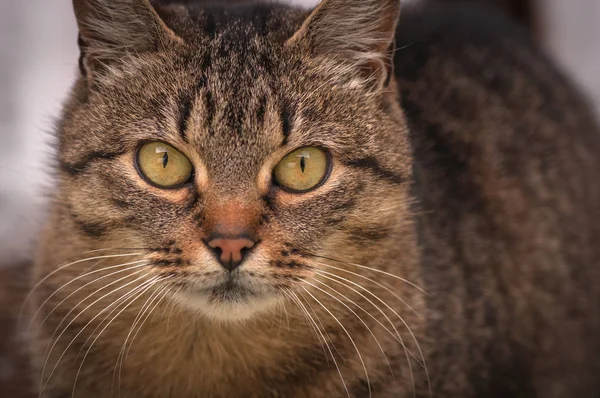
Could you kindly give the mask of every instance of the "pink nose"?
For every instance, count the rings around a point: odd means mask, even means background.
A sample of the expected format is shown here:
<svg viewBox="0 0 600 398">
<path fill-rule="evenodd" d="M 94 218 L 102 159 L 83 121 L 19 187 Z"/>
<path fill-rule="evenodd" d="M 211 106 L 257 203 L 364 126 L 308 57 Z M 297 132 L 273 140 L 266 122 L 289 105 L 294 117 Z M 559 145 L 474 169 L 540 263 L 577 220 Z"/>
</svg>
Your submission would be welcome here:
<svg viewBox="0 0 600 398">
<path fill-rule="evenodd" d="M 255 242 L 247 238 L 241 237 L 234 237 L 230 238 L 216 238 L 209 241 L 207 245 L 216 251 L 220 262 L 223 267 L 230 271 L 232 271 L 241 265 L 242 262 L 246 253 L 255 246 Z"/>
</svg>

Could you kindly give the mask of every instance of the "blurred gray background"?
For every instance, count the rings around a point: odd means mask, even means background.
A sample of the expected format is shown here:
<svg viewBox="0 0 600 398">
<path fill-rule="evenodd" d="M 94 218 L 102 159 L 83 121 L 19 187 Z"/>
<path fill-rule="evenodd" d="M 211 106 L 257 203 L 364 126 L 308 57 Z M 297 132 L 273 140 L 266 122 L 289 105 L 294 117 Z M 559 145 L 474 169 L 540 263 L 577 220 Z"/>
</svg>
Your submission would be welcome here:
<svg viewBox="0 0 600 398">
<path fill-rule="evenodd" d="M 78 50 L 76 44 L 77 31 L 71 9 L 71 0 L 0 0 L 0 233 L 0 265 L 13 263 L 29 256 L 34 245 L 34 237 L 44 213 L 45 195 L 51 183 L 48 172 L 52 150 L 50 145 L 54 119 L 58 114 L 61 103 L 77 71 Z M 544 47 L 576 81 L 595 103 L 600 115 L 600 0 L 537 0 L 535 13 L 538 35 Z M 307 6 L 316 4 L 318 0 L 287 0 Z"/>
</svg>

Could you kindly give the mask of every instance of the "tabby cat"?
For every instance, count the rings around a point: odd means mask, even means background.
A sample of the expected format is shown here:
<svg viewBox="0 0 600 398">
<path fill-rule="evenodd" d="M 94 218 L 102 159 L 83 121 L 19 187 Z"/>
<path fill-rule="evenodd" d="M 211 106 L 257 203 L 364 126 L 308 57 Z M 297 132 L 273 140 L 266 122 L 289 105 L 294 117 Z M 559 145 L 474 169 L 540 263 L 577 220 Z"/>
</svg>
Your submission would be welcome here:
<svg viewBox="0 0 600 398">
<path fill-rule="evenodd" d="M 408 8 L 400 15 L 399 0 L 324 0 L 311 12 L 279 4 L 192 1 L 153 5 L 147 0 L 73 0 L 80 31 L 80 73 L 57 128 L 58 150 L 55 193 L 37 254 L 28 304 L 31 354 L 41 397 L 155 398 L 232 397 L 333 397 L 598 398 L 600 389 L 600 134 L 585 101 L 518 28 L 502 18 L 470 8 Z"/>
</svg>

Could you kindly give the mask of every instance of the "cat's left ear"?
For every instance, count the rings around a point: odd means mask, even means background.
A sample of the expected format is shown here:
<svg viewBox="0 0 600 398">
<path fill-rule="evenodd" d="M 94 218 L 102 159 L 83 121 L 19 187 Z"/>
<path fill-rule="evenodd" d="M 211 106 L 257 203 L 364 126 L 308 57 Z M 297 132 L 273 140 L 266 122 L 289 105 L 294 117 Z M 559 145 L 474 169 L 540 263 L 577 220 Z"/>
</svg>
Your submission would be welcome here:
<svg viewBox="0 0 600 398">
<path fill-rule="evenodd" d="M 108 66 L 123 59 L 127 55 L 133 55 L 159 51 L 169 46 L 183 43 L 182 39 L 175 34 L 162 20 L 156 12 L 149 0 L 73 0 L 74 11 L 79 26 L 81 55 L 80 66 L 83 73 L 91 81 Z"/>
<path fill-rule="evenodd" d="M 384 88 L 391 78 L 395 34 L 400 14 L 400 0 L 323 0 L 295 34 L 285 45 L 290 46 L 299 46 L 314 56 L 322 55 L 333 58 L 343 64 L 342 70 L 347 70 L 351 79 L 363 79 L 363 83 L 368 85 L 377 90 Z"/>
</svg>

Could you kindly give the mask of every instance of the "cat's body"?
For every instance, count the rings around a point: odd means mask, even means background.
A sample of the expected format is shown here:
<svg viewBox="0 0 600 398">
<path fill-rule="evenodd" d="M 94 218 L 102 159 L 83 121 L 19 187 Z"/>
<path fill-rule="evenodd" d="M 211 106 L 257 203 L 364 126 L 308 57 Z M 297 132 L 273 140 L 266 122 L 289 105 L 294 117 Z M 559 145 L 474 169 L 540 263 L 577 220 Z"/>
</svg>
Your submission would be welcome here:
<svg viewBox="0 0 600 398">
<path fill-rule="evenodd" d="M 400 24 L 399 47 L 408 46 L 397 54 L 396 63 L 403 108 L 412 124 L 411 135 L 415 151 L 415 193 L 424 214 L 419 218 L 420 241 L 423 247 L 422 272 L 429 299 L 430 322 L 428 328 L 433 348 L 432 364 L 443 377 L 438 380 L 439 396 L 486 397 L 594 397 L 599 395 L 600 351 L 598 307 L 600 303 L 600 268 L 595 266 L 600 260 L 599 135 L 593 116 L 579 97 L 519 31 L 509 30 L 503 22 L 467 9 L 441 8 Z M 447 395 L 458 383 L 464 386 Z"/>
<path fill-rule="evenodd" d="M 60 126 L 58 190 L 41 243 L 34 281 L 51 274 L 32 294 L 32 333 L 32 355 L 38 371 L 43 371 L 42 388 L 48 398 L 77 397 L 340 397 L 427 397 L 473 397 L 597 397 L 600 393 L 600 268 L 595 266 L 600 260 L 600 134 L 583 100 L 511 24 L 482 13 L 452 9 L 407 13 L 401 18 L 394 61 L 395 79 L 385 74 L 391 70 L 386 54 L 391 37 L 379 44 L 376 29 L 354 32 L 371 14 L 383 32 L 395 30 L 395 1 L 328 1 L 301 27 L 307 13 L 277 6 L 203 10 L 204 5 L 158 9 L 169 29 L 157 22 L 141 0 L 123 0 L 120 14 L 125 22 L 135 15 L 152 19 L 151 42 L 143 39 L 144 28 L 134 24 L 90 30 L 89 5 L 75 1 L 84 41 L 83 71 Z M 140 142 L 159 139 L 179 147 L 197 168 L 190 186 L 165 192 L 137 178 L 132 155 Z M 309 145 L 326 147 L 333 153 L 330 180 L 303 195 L 280 192 L 269 181 L 271 166 L 294 148 Z M 237 273 L 224 273 L 205 252 L 210 228 L 248 218 L 258 246 Z M 131 38 L 138 53 L 118 68 L 112 64 L 122 46 L 101 48 L 100 33 L 118 32 L 108 43 Z M 224 280 L 208 298 L 189 289 Z M 337 42 L 337 30 L 351 29 L 347 43 Z"/>
</svg>

